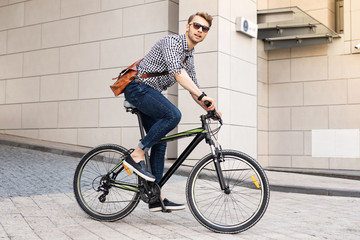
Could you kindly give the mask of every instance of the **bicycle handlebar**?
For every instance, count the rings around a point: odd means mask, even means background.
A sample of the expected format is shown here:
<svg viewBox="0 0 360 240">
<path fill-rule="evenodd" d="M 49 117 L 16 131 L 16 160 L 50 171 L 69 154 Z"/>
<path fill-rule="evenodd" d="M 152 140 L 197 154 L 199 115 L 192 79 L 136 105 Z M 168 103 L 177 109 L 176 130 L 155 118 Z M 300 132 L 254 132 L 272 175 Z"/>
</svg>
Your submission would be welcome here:
<svg viewBox="0 0 360 240">
<path fill-rule="evenodd" d="M 208 115 L 207 113 L 206 118 L 210 118 L 214 120 L 218 120 L 221 125 L 223 124 L 221 117 L 217 114 L 216 109 L 215 109 L 211 111 L 208 111 Z M 208 107 L 212 106 L 211 105 L 211 103 L 210 102 L 206 100 L 205 102 L 204 100 L 204 104 Z"/>
</svg>

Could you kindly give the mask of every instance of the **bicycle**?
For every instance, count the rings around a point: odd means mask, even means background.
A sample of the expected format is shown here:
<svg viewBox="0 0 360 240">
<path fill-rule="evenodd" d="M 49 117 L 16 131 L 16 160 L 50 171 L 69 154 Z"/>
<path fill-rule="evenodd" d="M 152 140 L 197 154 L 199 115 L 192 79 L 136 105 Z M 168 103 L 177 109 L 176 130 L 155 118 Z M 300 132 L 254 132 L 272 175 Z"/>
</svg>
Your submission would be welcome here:
<svg viewBox="0 0 360 240">
<path fill-rule="evenodd" d="M 270 195 L 269 182 L 263 169 L 256 160 L 244 153 L 232 150 L 222 150 L 215 136 L 223 124 L 215 110 L 200 116 L 202 127 L 164 137 L 160 142 L 165 142 L 177 140 L 181 138 L 194 136 L 193 140 L 167 171 L 158 184 L 147 181 L 130 172 L 123 162 L 125 158 L 130 151 L 121 146 L 113 144 L 107 144 L 96 147 L 83 156 L 76 169 L 73 184 L 76 199 L 81 208 L 94 219 L 104 221 L 115 221 L 123 218 L 132 212 L 141 200 L 148 204 L 160 200 L 163 212 L 169 212 L 160 199 L 160 190 L 200 142 L 205 139 L 206 143 L 210 146 L 211 152 L 198 161 L 189 174 L 186 185 L 186 199 L 191 212 L 197 221 L 210 230 L 221 233 L 236 233 L 244 231 L 255 225 L 263 216 L 268 206 Z M 145 137 L 145 131 L 141 121 L 140 113 L 135 107 L 125 100 L 126 111 L 137 115 L 138 119 L 141 137 Z M 216 129 L 212 130 L 210 126 L 211 119 L 219 121 Z M 146 155 L 146 163 L 150 171 L 149 158 Z"/>
</svg>

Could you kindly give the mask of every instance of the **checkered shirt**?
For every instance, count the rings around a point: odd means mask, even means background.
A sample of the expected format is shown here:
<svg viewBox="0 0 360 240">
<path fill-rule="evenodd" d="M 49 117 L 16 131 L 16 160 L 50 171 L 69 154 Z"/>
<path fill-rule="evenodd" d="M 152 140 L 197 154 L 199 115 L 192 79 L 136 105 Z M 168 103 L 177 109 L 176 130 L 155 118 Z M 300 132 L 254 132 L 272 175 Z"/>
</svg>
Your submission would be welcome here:
<svg viewBox="0 0 360 240">
<path fill-rule="evenodd" d="M 175 74 L 176 73 L 180 74 L 181 68 L 185 69 L 188 74 L 195 84 L 199 87 L 196 76 L 194 64 L 194 57 L 193 55 L 194 49 L 190 50 L 189 51 L 187 41 L 185 35 L 168 35 L 161 39 L 154 45 L 150 51 L 144 58 L 141 62 L 138 68 L 138 77 L 146 84 L 161 92 L 164 91 L 176 83 Z M 143 79 L 142 76 L 143 73 L 160 73 L 164 71 L 168 71 L 170 74 L 156 77 L 151 77 Z M 184 61 L 187 56 L 187 60 L 184 64 Z"/>
</svg>

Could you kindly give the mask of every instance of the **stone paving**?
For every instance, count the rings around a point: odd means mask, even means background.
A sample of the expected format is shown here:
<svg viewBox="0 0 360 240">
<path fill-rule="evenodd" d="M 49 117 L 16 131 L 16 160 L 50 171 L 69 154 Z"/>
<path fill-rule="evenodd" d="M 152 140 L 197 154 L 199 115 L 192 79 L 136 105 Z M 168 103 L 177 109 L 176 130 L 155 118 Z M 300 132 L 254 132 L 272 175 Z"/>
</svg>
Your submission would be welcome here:
<svg viewBox="0 0 360 240">
<path fill-rule="evenodd" d="M 228 235 L 213 233 L 199 224 L 191 214 L 189 209 L 171 213 L 150 213 L 146 204 L 141 202 L 138 206 L 130 215 L 123 219 L 115 222 L 101 222 L 91 219 L 78 207 L 72 192 L 72 179 L 74 171 L 79 159 L 71 157 L 8 146 L 0 145 L 0 239 L 48 240 L 65 239 L 198 239 L 286 239 L 327 239 L 356 240 L 360 239 L 360 198 L 324 196 L 281 192 L 272 191 L 269 207 L 263 218 L 252 228 L 242 233 L 234 235 Z M 164 195 L 170 199 L 185 203 L 185 190 L 186 178 L 181 176 L 173 176 L 163 190 Z"/>
</svg>

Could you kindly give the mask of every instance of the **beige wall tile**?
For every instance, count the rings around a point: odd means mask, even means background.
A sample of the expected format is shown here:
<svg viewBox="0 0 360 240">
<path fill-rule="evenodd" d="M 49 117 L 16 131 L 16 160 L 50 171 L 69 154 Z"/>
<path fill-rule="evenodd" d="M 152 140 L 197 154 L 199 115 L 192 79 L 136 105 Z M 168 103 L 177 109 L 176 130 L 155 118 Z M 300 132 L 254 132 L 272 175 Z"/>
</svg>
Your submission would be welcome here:
<svg viewBox="0 0 360 240">
<path fill-rule="evenodd" d="M 269 108 L 269 130 L 290 130 L 291 128 L 291 109 L 289 108 Z"/>
<path fill-rule="evenodd" d="M 268 167 L 269 167 L 269 157 L 266 155 L 258 155 L 257 160 L 259 162 L 261 166 L 265 168 Z"/>
<path fill-rule="evenodd" d="M 229 19 L 218 18 L 218 48 L 220 52 L 228 54 L 231 54 L 231 30 L 233 26 L 233 23 L 228 20 Z M 212 28 L 211 31 L 213 30 Z"/>
<path fill-rule="evenodd" d="M 262 130 L 264 131 L 269 130 L 269 109 L 265 107 L 258 106 L 258 121 L 257 127 L 258 125 L 258 130 Z"/>
<path fill-rule="evenodd" d="M 235 31 L 231 31 L 231 52 L 232 56 L 236 57 L 245 61 L 247 61 L 251 63 L 256 64 L 257 58 L 257 40 L 253 38 L 249 38 L 249 37 L 245 35 Z M 232 29 L 234 29 L 234 26 L 232 26 Z"/>
<path fill-rule="evenodd" d="M 356 129 L 360 128 L 360 105 L 341 105 L 337 106 L 330 106 L 329 109 L 329 128 L 332 129 Z"/>
<path fill-rule="evenodd" d="M 259 82 L 268 83 L 268 79 L 269 73 L 268 75 L 269 70 L 268 61 L 266 59 L 260 58 L 258 56 L 257 67 L 257 79 Z"/>
<path fill-rule="evenodd" d="M 24 76 L 32 76 L 36 75 L 49 74 L 58 73 L 59 71 L 59 49 L 45 49 L 47 50 L 42 50 L 31 52 L 24 53 Z"/>
<path fill-rule="evenodd" d="M 155 44 L 158 41 L 164 37 L 170 34 L 170 32 L 166 31 L 164 31 L 164 32 L 148 34 L 145 35 L 145 40 L 144 55 L 148 53 Z"/>
<path fill-rule="evenodd" d="M 13 78 L 15 78 L 22 77 L 23 67 L 23 54 L 11 54 L 13 55 L 8 55 L 0 56 L 0 79 Z"/>
<path fill-rule="evenodd" d="M 304 155 L 310 156 L 312 152 L 312 136 L 311 131 L 305 131 L 304 134 Z"/>
<path fill-rule="evenodd" d="M 62 143 L 75 144 L 75 146 L 78 142 L 77 143 L 78 133 L 77 135 L 78 130 L 76 129 L 40 129 L 39 132 L 39 138 L 46 141 L 60 142 Z"/>
<path fill-rule="evenodd" d="M 39 137 L 39 130 L 27 129 L 25 129 L 20 130 L 5 130 L 4 133 L 6 134 L 18 136 L 29 138 L 38 139 Z"/>
<path fill-rule="evenodd" d="M 191 15 L 197 13 L 195 12 L 203 11 L 208 13 L 211 15 L 217 15 L 218 11 L 218 5 L 217 0 L 199 0 L 195 1 L 189 0 L 181 0 L 181 6 L 179 10 L 179 19 L 180 21 L 185 20 L 187 21 L 190 16 Z"/>
<path fill-rule="evenodd" d="M 241 16 L 256 24 L 257 21 L 257 9 L 256 2 L 251 0 L 245 0 L 241 1 L 235 0 L 231 0 L 231 21 L 234 22 L 235 22 L 236 18 L 240 16 Z M 219 4 L 221 4 L 220 1 Z"/>
<path fill-rule="evenodd" d="M 352 39 L 360 39 L 360 30 L 357 23 L 359 23 L 360 21 L 360 10 L 356 10 L 351 12 L 351 33 Z"/>
<path fill-rule="evenodd" d="M 269 167 L 283 167 L 288 168 L 292 167 L 291 156 L 269 156 Z"/>
<path fill-rule="evenodd" d="M 327 158 L 314 158 L 310 156 L 293 156 L 292 159 L 292 167 L 297 168 L 308 168 L 325 169 L 329 169 L 329 159 Z"/>
<path fill-rule="evenodd" d="M 269 54 L 269 60 L 274 60 L 287 59 L 291 58 L 291 50 L 293 49 L 279 49 L 275 50 L 269 51 L 268 56 Z"/>
<path fill-rule="evenodd" d="M 0 8 L 0 31 L 3 30 L 24 26 L 24 3 L 21 3 L 12 5 Z"/>
<path fill-rule="evenodd" d="M 93 13 L 101 11 L 100 10 L 101 0 L 75 0 L 77 1 L 71 0 L 62 0 L 61 3 L 61 18 L 67 18 L 71 17 L 84 15 Z"/>
<path fill-rule="evenodd" d="M 4 32 L 0 32 L 0 55 L 5 54 L 7 51 L 7 31 L 2 31 Z"/>
<path fill-rule="evenodd" d="M 287 59 L 283 60 L 276 60 L 270 61 L 268 62 L 269 66 L 268 65 L 269 77 L 269 83 L 273 83 L 290 82 L 291 78 L 291 74 L 290 73 L 291 69 L 290 64 L 290 59 Z"/>
<path fill-rule="evenodd" d="M 230 126 L 230 149 L 238 150 L 244 152 L 254 158 L 258 157 L 257 156 L 257 129 L 255 128 L 250 127 L 234 126 Z M 247 137 L 242 137 L 245 136 Z"/>
<path fill-rule="evenodd" d="M 8 5 L 8 1 L 10 0 L 0 0 L 0 6 L 4 6 Z"/>
<path fill-rule="evenodd" d="M 111 79 L 117 76 L 121 70 L 119 69 L 109 69 L 107 70 L 101 70 L 81 72 L 79 74 L 79 98 L 82 99 L 96 98 L 109 97 L 115 97 L 111 89 L 110 90 L 110 85 L 114 84 L 116 81 Z"/>
<path fill-rule="evenodd" d="M 329 111 L 327 106 L 323 107 L 296 107 L 292 108 L 291 113 L 291 125 L 293 130 L 303 130 L 320 129 L 324 129 L 328 128 L 329 124 L 328 121 Z"/>
<path fill-rule="evenodd" d="M 218 1 L 218 11 L 217 11 L 219 16 L 221 16 L 223 18 L 230 20 L 231 18 L 231 0 L 222 0 L 220 5 Z"/>
<path fill-rule="evenodd" d="M 141 5 L 124 9 L 123 14 L 124 23 L 123 32 L 123 36 L 129 36 L 147 33 L 165 31 L 169 30 L 168 23 L 168 1 L 162 1 L 160 2 L 156 2 L 151 4 Z M 133 17 L 135 12 L 137 17 Z"/>
<path fill-rule="evenodd" d="M 360 10 L 360 2 L 357 0 L 350 0 L 351 8 L 352 11 Z"/>
<path fill-rule="evenodd" d="M 322 8 L 324 9 L 319 9 L 315 10 L 307 11 L 308 14 L 315 18 L 315 19 L 329 28 L 333 30 L 335 30 L 335 16 L 334 12 L 326 8 Z"/>
<path fill-rule="evenodd" d="M 218 86 L 220 86 L 227 89 L 230 89 L 231 79 L 231 63 L 230 65 L 231 60 L 231 56 L 227 54 L 224 54 L 220 52 L 218 54 L 218 63 L 217 67 L 218 77 L 217 75 Z"/>
<path fill-rule="evenodd" d="M 333 80 L 335 81 L 330 81 L 308 82 L 304 83 L 304 105 L 313 105 L 336 104 L 343 104 L 347 103 L 347 81 L 343 80 Z"/>
<path fill-rule="evenodd" d="M 335 79 L 354 78 L 358 78 L 360 77 L 360 73 L 358 64 L 360 61 L 360 54 L 351 54 L 351 55 L 329 56 L 329 79 Z"/>
<path fill-rule="evenodd" d="M 57 127 L 58 119 L 58 103 L 33 103 L 29 104 L 23 104 L 22 107 L 22 128 L 55 128 Z"/>
<path fill-rule="evenodd" d="M 272 107 L 281 106 L 301 106 L 303 103 L 303 84 L 301 83 L 290 83 L 288 84 L 277 84 L 269 85 L 269 106 L 274 106 Z"/>
<path fill-rule="evenodd" d="M 218 55 L 215 51 L 211 53 L 205 53 L 195 54 L 194 59 L 196 71 L 196 76 L 199 83 L 202 88 L 217 87 L 218 85 L 217 79 L 218 73 Z"/>
<path fill-rule="evenodd" d="M 230 123 L 232 124 L 246 126 L 255 127 L 256 129 L 257 123 L 257 100 L 256 96 L 253 96 L 236 92 L 230 92 L 230 105 L 230 118 L 231 116 Z"/>
<path fill-rule="evenodd" d="M 122 36 L 123 16 L 123 10 L 121 9 L 119 10 L 109 11 L 101 13 L 84 16 L 80 18 L 80 42 L 85 42 L 101 40 L 115 38 Z M 115 27 L 109 27 L 113 25 Z"/>
<path fill-rule="evenodd" d="M 124 107 L 123 108 L 124 103 L 124 99 L 122 96 L 121 98 L 117 98 L 103 99 L 100 100 L 99 117 L 99 126 L 102 127 L 137 127 L 138 123 L 137 116 L 128 112 L 127 113 Z"/>
<path fill-rule="evenodd" d="M 232 57 L 230 60 L 231 73 L 230 90 L 256 95 L 257 93 L 257 68 L 256 64 L 253 64 L 246 61 L 241 60 L 237 58 Z"/>
<path fill-rule="evenodd" d="M 21 122 L 21 112 L 22 107 L 19 103 L 18 105 L 0 105 L 0 129 L 17 129 L 22 127 Z"/>
<path fill-rule="evenodd" d="M 0 104 L 4 104 L 5 103 L 6 87 L 6 81 L 4 80 L 2 81 L 0 81 Z"/>
<path fill-rule="evenodd" d="M 304 151 L 303 140 L 304 136 L 303 132 L 269 132 L 269 154 L 272 155 L 303 155 Z"/>
<path fill-rule="evenodd" d="M 294 6 L 299 6 L 301 9 L 306 10 L 316 9 L 323 8 L 328 8 L 333 9 L 333 6 L 331 6 L 334 1 L 333 0 L 327 1 L 320 1 L 302 0 L 291 0 L 291 4 Z"/>
<path fill-rule="evenodd" d="M 345 159 L 343 158 L 330 158 L 330 169 L 345 169 L 356 170 L 360 170 L 360 159 L 356 158 Z"/>
<path fill-rule="evenodd" d="M 39 101 L 40 89 L 40 80 L 39 76 L 34 78 L 30 78 L 16 79 L 8 80 L 6 83 L 6 103 L 16 103 L 35 102 Z"/>
<path fill-rule="evenodd" d="M 8 32 L 8 44 L 7 49 L 8 53 L 20 52 L 32 50 L 40 49 L 41 45 L 41 27 L 40 25 L 37 25 L 33 26 L 21 28 L 10 30 Z"/>
<path fill-rule="evenodd" d="M 45 48 L 51 47 L 62 46 L 79 43 L 79 18 L 73 18 L 69 19 L 58 21 L 42 24 L 42 47 Z"/>
<path fill-rule="evenodd" d="M 41 77 L 40 100 L 43 101 L 69 100 L 73 100 L 78 98 L 78 73 L 72 73 L 68 74 L 53 75 L 45 76 Z"/>
<path fill-rule="evenodd" d="M 45 22 L 60 19 L 60 10 L 61 0 L 32 0 L 34 1 L 29 1 L 25 2 L 25 24 L 28 25 Z"/>
<path fill-rule="evenodd" d="M 59 115 L 58 124 L 60 128 L 66 128 L 89 127 L 98 127 L 99 123 L 99 100 L 82 100 L 80 101 L 68 101 L 59 103 Z"/>
<path fill-rule="evenodd" d="M 323 80 L 328 78 L 328 71 L 327 67 L 328 63 L 327 62 L 328 60 L 326 56 L 322 56 L 324 57 L 317 57 L 303 58 L 291 59 L 291 80 L 294 81 L 318 80 Z"/>
<path fill-rule="evenodd" d="M 317 45 L 311 46 L 307 46 L 296 48 L 292 48 L 291 51 L 291 57 L 294 58 L 310 57 L 315 56 L 326 56 L 328 53 L 329 48 L 335 46 L 333 45 L 338 45 L 337 42 L 338 44 L 337 40 L 333 40 L 335 41 L 331 44 Z"/>
<path fill-rule="evenodd" d="M 257 142 L 258 147 L 257 151 L 259 155 L 267 155 L 269 153 L 268 144 L 269 146 L 268 137 L 268 132 L 262 131 L 258 131 L 258 144 Z"/>
<path fill-rule="evenodd" d="M 112 144 L 121 144 L 120 141 L 121 131 L 120 129 L 112 128 L 86 128 L 84 129 L 79 129 L 78 132 L 78 144 L 82 146 L 87 146 L 94 147 L 103 144 L 111 143 Z"/>
<path fill-rule="evenodd" d="M 122 1 L 116 0 L 102 0 L 101 3 L 102 9 L 103 11 L 106 10 L 121 8 L 128 7 L 136 5 L 139 5 L 144 3 L 144 0 L 120 0 Z"/>
<path fill-rule="evenodd" d="M 269 95 L 268 88 L 268 84 L 265 84 L 261 82 L 258 82 L 258 104 L 259 106 L 268 107 L 269 105 L 268 97 Z"/>
<path fill-rule="evenodd" d="M 60 48 L 60 72 L 71 72 L 76 71 L 87 70 L 98 69 L 100 64 L 100 42 L 95 42 L 93 43 L 83 44 L 72 46 Z"/>
<path fill-rule="evenodd" d="M 139 129 L 136 127 L 123 127 L 125 128 L 121 128 L 121 145 L 128 149 L 133 148 L 134 148 L 137 146 L 138 146 L 140 138 L 141 138 L 140 135 Z"/>
<path fill-rule="evenodd" d="M 351 103 L 360 103 L 360 79 L 349 79 L 348 82 L 348 102 Z"/>
<path fill-rule="evenodd" d="M 118 67 L 128 67 L 134 62 L 144 57 L 144 36 L 137 36 L 135 37 L 129 37 L 118 39 L 101 42 L 101 68 Z"/>
</svg>

